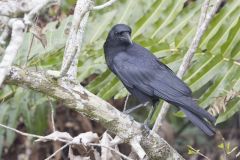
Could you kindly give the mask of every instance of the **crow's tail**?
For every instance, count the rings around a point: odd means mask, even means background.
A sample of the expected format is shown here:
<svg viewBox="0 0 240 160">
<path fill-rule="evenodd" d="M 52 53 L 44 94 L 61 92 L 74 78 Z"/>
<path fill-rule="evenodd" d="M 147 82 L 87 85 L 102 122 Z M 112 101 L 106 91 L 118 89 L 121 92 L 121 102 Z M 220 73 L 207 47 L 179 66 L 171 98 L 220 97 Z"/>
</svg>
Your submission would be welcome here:
<svg viewBox="0 0 240 160">
<path fill-rule="evenodd" d="M 206 121 L 205 120 L 201 115 L 201 114 L 199 115 L 185 109 L 181 107 L 181 110 L 185 113 L 187 117 L 192 123 L 198 127 L 205 133 L 210 136 L 213 136 L 215 134 L 215 130 L 213 126 Z"/>
<path fill-rule="evenodd" d="M 214 124 L 216 120 L 210 113 L 203 109 L 199 107 L 195 101 L 190 97 L 182 97 L 182 99 L 177 99 L 179 100 L 172 103 L 180 107 L 182 111 L 186 114 L 187 118 L 195 125 L 199 127 L 202 131 L 206 133 L 207 135 L 212 136 L 215 134 L 215 130 L 213 126 L 210 124 Z M 206 122 L 209 121 L 210 123 Z"/>
</svg>

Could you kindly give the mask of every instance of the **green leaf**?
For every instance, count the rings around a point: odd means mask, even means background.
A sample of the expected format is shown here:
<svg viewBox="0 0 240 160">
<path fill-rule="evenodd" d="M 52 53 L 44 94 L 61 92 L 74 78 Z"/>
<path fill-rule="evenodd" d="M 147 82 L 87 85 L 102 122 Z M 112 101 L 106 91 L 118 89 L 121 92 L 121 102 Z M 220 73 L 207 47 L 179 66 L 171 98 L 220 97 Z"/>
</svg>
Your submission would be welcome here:
<svg viewBox="0 0 240 160">
<path fill-rule="evenodd" d="M 44 57 L 46 61 L 46 56 L 50 56 L 49 54 L 55 53 L 57 52 L 65 46 L 66 40 L 68 35 L 68 31 L 70 26 L 69 22 L 70 22 L 72 18 L 71 16 L 67 18 L 63 20 L 62 20 L 58 28 L 55 27 L 58 25 L 58 22 L 54 22 L 48 23 L 46 27 L 44 27 L 43 32 L 46 36 L 47 41 L 47 45 L 46 48 L 43 47 L 37 38 L 34 38 L 33 41 L 32 46 L 29 44 L 31 44 L 32 38 L 32 34 L 30 33 L 25 34 L 24 41 L 24 42 L 19 51 L 19 53 L 17 57 L 17 63 L 19 64 L 23 64 L 26 62 L 26 58 L 30 47 L 31 46 L 31 51 L 29 55 L 30 63 L 30 64 L 42 57 Z"/>
<path fill-rule="evenodd" d="M 219 147 L 217 148 L 224 149 L 224 143 L 222 143 L 217 146 Z"/>
<path fill-rule="evenodd" d="M 191 155 L 199 155 L 197 154 L 201 151 L 199 150 L 197 150 L 192 147 L 193 146 L 187 145 L 188 149 L 188 154 Z"/>
<path fill-rule="evenodd" d="M 217 119 L 216 124 L 222 123 L 223 122 L 232 117 L 234 114 L 239 112 L 240 110 L 240 98 L 237 99 L 236 97 L 236 99 L 231 101 L 226 107 L 226 111 L 220 114 L 218 118 Z"/>
<path fill-rule="evenodd" d="M 186 117 L 184 113 L 185 112 L 179 111 L 175 113 L 174 112 L 174 116 L 181 118 L 182 118 Z"/>
</svg>

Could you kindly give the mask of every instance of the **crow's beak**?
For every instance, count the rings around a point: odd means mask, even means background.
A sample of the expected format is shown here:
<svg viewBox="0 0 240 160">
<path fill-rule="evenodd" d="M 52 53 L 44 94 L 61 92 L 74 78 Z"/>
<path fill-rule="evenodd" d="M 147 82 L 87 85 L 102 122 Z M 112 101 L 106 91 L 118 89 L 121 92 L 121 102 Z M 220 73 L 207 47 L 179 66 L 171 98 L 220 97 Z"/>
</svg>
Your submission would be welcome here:
<svg viewBox="0 0 240 160">
<path fill-rule="evenodd" d="M 128 32 L 124 32 L 123 36 L 125 40 L 126 39 L 131 45 L 133 43 L 131 39 L 130 34 Z"/>
</svg>

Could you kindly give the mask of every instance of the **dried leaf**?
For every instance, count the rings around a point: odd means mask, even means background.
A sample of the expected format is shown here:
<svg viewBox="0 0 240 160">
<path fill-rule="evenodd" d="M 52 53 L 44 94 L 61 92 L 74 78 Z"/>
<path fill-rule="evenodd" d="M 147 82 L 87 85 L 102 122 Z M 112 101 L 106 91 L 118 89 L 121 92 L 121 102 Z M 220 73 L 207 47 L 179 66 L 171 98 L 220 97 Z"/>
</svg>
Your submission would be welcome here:
<svg viewBox="0 0 240 160">
<path fill-rule="evenodd" d="M 240 151 L 236 154 L 236 158 L 240 157 Z"/>
<path fill-rule="evenodd" d="M 46 35 L 42 33 L 42 28 L 39 27 L 35 25 L 30 28 L 30 32 L 39 40 L 44 48 L 47 46 L 47 39 Z"/>
<path fill-rule="evenodd" d="M 102 147 L 101 148 L 101 159 L 104 160 L 111 160 L 113 159 L 113 155 L 111 151 L 109 149 Z M 110 135 L 109 136 L 107 132 L 104 132 L 103 136 L 102 134 L 102 140 L 101 138 L 100 144 L 104 146 L 110 146 L 111 141 L 112 139 Z"/>
<path fill-rule="evenodd" d="M 99 138 L 97 134 L 92 132 L 85 132 L 87 133 L 82 133 L 77 136 L 73 138 L 72 142 L 76 144 L 81 144 L 81 143 L 85 145 L 86 147 L 88 143 L 93 143 L 99 141 Z"/>
<path fill-rule="evenodd" d="M 77 156 L 73 154 L 73 152 L 71 147 L 70 145 L 69 150 L 68 156 L 70 160 L 90 160 L 90 157 L 85 157 L 78 155 Z"/>
<path fill-rule="evenodd" d="M 214 100 L 213 105 L 209 108 L 208 112 L 215 116 L 220 115 L 218 114 L 222 113 L 226 111 L 226 106 L 230 100 L 231 100 L 236 97 L 240 95 L 240 92 L 234 91 L 235 90 L 230 90 L 227 94 L 226 96 L 222 96 L 216 97 L 215 102 Z"/>
<path fill-rule="evenodd" d="M 73 139 L 71 135 L 69 133 L 65 132 L 62 132 L 56 131 L 52 133 L 44 137 L 45 138 L 40 138 L 35 141 L 38 142 L 45 142 L 49 140 L 54 140 L 61 139 L 65 140 L 70 141 Z"/>
<path fill-rule="evenodd" d="M 102 160 L 100 154 L 97 150 L 92 147 L 93 152 L 95 160 Z"/>
<path fill-rule="evenodd" d="M 113 151 L 110 150 L 105 147 L 101 147 L 101 159 L 104 160 L 121 160 L 121 156 L 117 154 Z M 113 150 L 119 151 L 117 144 L 113 145 L 112 142 L 113 139 L 112 138 L 107 132 L 104 132 L 104 133 L 100 142 L 100 144 L 103 146 L 105 146 L 110 147 L 115 149 Z"/>
</svg>

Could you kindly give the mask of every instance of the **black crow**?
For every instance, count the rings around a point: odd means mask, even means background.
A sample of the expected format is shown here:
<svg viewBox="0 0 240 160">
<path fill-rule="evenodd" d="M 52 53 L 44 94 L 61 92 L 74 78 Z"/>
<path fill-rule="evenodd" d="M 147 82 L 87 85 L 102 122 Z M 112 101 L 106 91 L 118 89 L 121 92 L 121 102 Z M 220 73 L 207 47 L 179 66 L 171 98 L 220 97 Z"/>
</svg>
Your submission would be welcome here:
<svg viewBox="0 0 240 160">
<path fill-rule="evenodd" d="M 211 136 L 215 134 L 215 130 L 213 126 L 207 122 L 207 120 L 214 124 L 215 118 L 205 110 L 199 107 L 192 97 L 192 93 L 190 89 L 182 80 L 177 77 L 173 71 L 164 64 L 159 61 L 150 51 L 143 47 L 131 41 L 131 28 L 124 24 L 116 24 L 110 31 L 106 40 L 104 44 L 104 50 L 106 62 L 109 68 L 122 82 L 129 92 L 139 100 L 143 104 L 149 101 L 154 107 L 160 98 L 168 102 L 173 105 L 178 106 L 184 112 L 186 116 L 192 123 L 200 128 L 204 132 L 208 135 Z"/>
</svg>

